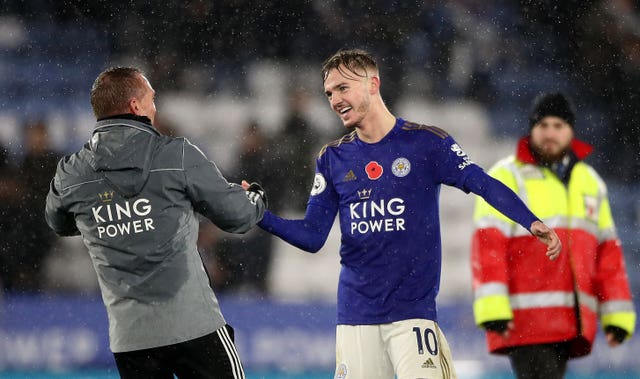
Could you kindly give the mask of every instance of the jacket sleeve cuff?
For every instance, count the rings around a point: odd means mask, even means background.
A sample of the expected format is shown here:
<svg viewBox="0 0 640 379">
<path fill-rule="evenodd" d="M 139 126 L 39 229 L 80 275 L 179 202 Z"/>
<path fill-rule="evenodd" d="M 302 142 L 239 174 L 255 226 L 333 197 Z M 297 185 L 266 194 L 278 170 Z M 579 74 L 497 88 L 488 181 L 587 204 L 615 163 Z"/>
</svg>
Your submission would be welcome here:
<svg viewBox="0 0 640 379">
<path fill-rule="evenodd" d="M 627 338 L 631 337 L 635 330 L 636 320 L 636 316 L 635 312 L 617 312 L 615 313 L 609 313 L 601 315 L 601 324 L 603 329 L 609 326 L 615 326 L 627 331 L 628 335 Z"/>
<path fill-rule="evenodd" d="M 484 323 L 489 321 L 504 320 L 509 320 L 513 319 L 513 313 L 510 305 L 508 296 L 504 295 L 492 295 L 479 298 L 474 302 L 473 308 L 476 325 L 480 326 Z"/>
</svg>

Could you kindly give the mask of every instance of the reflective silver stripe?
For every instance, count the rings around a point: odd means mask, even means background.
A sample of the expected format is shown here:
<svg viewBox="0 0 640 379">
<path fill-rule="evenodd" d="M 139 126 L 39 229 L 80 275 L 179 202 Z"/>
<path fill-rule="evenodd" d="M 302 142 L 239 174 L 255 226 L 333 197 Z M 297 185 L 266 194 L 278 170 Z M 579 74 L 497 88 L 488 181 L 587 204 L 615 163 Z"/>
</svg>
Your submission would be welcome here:
<svg viewBox="0 0 640 379">
<path fill-rule="evenodd" d="M 496 228 L 502 233 L 506 236 L 511 236 L 511 231 L 514 223 L 511 223 L 494 216 L 489 215 L 480 218 L 475 221 L 475 225 L 476 229 L 492 228 Z"/>
<path fill-rule="evenodd" d="M 219 329 L 216 332 L 222 343 L 228 356 L 234 379 L 245 379 L 245 374 L 235 346 L 225 326 L 224 326 Z"/>
<path fill-rule="evenodd" d="M 615 301 L 610 301 L 604 302 L 600 304 L 600 314 L 604 314 L 620 312 L 634 312 L 634 307 L 631 301 L 625 300 L 617 300 Z"/>
<path fill-rule="evenodd" d="M 586 165 L 587 169 L 591 175 L 591 177 L 597 181 L 598 185 L 598 195 L 597 214 L 600 215 L 602 203 L 606 200 L 608 196 L 608 192 L 606 184 L 598 174 L 592 166 Z M 599 230 L 598 233 L 594 233 L 598 238 L 598 242 L 602 243 L 606 241 L 619 238 L 618 237 L 615 225 L 613 222 L 610 228 Z"/>
<path fill-rule="evenodd" d="M 505 166 L 513 175 L 517 185 L 517 191 L 515 191 L 524 203 L 528 204 L 528 200 L 525 183 L 520 171 L 516 165 L 515 161 L 511 161 Z"/>
<path fill-rule="evenodd" d="M 600 231 L 597 224 L 586 219 L 580 218 L 572 218 L 570 222 L 571 222 L 571 229 L 582 229 L 596 237 L 600 241 Z"/>
<path fill-rule="evenodd" d="M 497 295 L 508 295 L 508 290 L 507 286 L 503 283 L 499 282 L 488 282 L 478 287 L 474 292 L 474 296 L 476 300 L 483 297 Z"/>
<path fill-rule="evenodd" d="M 560 291 L 550 291 L 546 292 L 528 293 L 523 293 L 510 296 L 511 305 L 513 310 L 520 309 L 539 308 L 543 307 L 564 306 L 569 307 L 574 305 L 573 293 Z"/>
<path fill-rule="evenodd" d="M 62 189 L 61 188 L 61 192 L 64 192 L 72 188 L 83 185 L 98 182 L 103 181 L 103 179 L 96 179 L 98 180 L 93 180 L 80 183 L 68 186 Z"/>
<path fill-rule="evenodd" d="M 513 175 L 516 182 L 517 188 L 516 193 L 524 203 L 528 205 L 528 195 L 527 193 L 524 179 L 514 160 L 513 160 L 507 164 L 506 167 Z M 511 230 L 510 237 L 517 237 L 530 235 L 530 231 L 526 228 L 518 224 L 514 223 Z"/>
<path fill-rule="evenodd" d="M 542 219 L 545 224 L 551 228 L 563 228 L 580 229 L 585 231 L 590 234 L 594 235 L 600 243 L 609 240 L 618 238 L 615 228 L 611 228 L 600 230 L 596 224 L 585 219 L 579 218 L 574 218 L 570 221 L 567 216 L 556 216 Z M 494 216 L 489 215 L 481 218 L 475 221 L 475 225 L 476 229 L 493 227 L 499 230 L 508 237 L 519 237 L 531 235 L 529 231 L 517 225 L 513 224 Z"/>
<path fill-rule="evenodd" d="M 597 238 L 598 242 L 602 242 L 613 239 L 617 239 L 617 233 L 614 227 L 600 230 L 597 224 L 586 219 L 575 217 L 570 219 L 565 216 L 557 216 L 550 218 L 546 218 L 542 220 L 546 225 L 552 228 L 566 228 L 574 230 L 579 229 L 583 230 Z"/>
<path fill-rule="evenodd" d="M 579 290 L 578 295 L 579 303 L 585 306 L 591 310 L 595 313 L 597 313 L 598 309 L 598 301 L 596 297 L 592 295 L 590 295 Z"/>
<path fill-rule="evenodd" d="M 569 223 L 567 216 L 555 216 L 552 217 L 541 219 L 541 221 L 551 228 L 568 228 Z M 530 236 L 531 234 L 527 229 L 520 227 L 515 229 L 511 237 L 517 237 Z"/>
<path fill-rule="evenodd" d="M 591 177 L 595 179 L 598 183 L 599 193 L 603 198 L 607 197 L 608 192 L 606 184 L 592 166 L 588 165 L 586 165 L 587 170 L 588 170 L 591 175 Z"/>
<path fill-rule="evenodd" d="M 611 227 L 613 228 L 609 228 L 601 230 L 599 236 L 599 242 L 603 242 L 611 240 L 618 239 L 618 237 L 617 232 L 615 227 Z"/>
<path fill-rule="evenodd" d="M 499 230 L 508 237 L 520 237 L 530 235 L 530 232 L 526 229 L 518 224 L 512 222 L 508 222 L 495 216 L 487 215 L 475 221 L 475 225 L 476 229 L 493 227 Z M 567 216 L 556 216 L 543 219 L 542 220 L 545 224 L 551 228 L 568 228 L 569 224 Z"/>
<path fill-rule="evenodd" d="M 562 306 L 567 307 L 573 307 L 575 304 L 573 292 L 555 291 L 545 291 L 547 292 L 527 293 L 523 293 L 510 296 L 510 300 L 512 309 L 525 309 L 549 307 L 558 307 Z M 597 302 L 596 298 L 583 292 L 579 292 L 579 302 L 594 312 L 597 312 Z"/>
<path fill-rule="evenodd" d="M 155 169 L 149 170 L 149 172 L 153 172 L 170 171 L 184 171 L 184 169 L 180 168 L 165 168 L 163 169 Z"/>
</svg>

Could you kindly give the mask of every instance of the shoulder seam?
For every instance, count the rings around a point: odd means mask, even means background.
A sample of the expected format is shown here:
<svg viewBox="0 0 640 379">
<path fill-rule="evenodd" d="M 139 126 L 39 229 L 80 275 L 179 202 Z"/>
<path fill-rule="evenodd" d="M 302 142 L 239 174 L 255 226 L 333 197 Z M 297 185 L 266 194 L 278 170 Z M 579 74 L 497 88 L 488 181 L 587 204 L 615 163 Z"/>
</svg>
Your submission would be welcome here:
<svg viewBox="0 0 640 379">
<path fill-rule="evenodd" d="M 345 135 L 338 139 L 330 142 L 326 144 L 323 146 L 318 154 L 318 158 L 320 158 L 326 151 L 329 147 L 337 147 L 344 143 L 348 143 L 353 141 L 356 137 L 356 132 L 355 130 L 350 133 Z"/>
<path fill-rule="evenodd" d="M 444 130 L 436 126 L 419 124 L 407 121 L 406 121 L 402 127 L 403 130 L 423 130 L 428 131 L 434 134 L 440 138 L 444 139 L 450 135 Z"/>
</svg>

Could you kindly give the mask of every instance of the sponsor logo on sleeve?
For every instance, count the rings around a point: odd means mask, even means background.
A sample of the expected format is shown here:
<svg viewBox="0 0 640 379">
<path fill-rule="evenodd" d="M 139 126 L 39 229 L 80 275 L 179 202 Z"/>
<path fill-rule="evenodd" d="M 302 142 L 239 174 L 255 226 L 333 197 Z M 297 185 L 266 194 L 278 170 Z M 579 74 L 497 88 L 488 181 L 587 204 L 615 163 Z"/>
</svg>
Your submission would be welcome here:
<svg viewBox="0 0 640 379">
<path fill-rule="evenodd" d="M 458 144 L 452 144 L 450 149 L 454 152 L 455 152 L 457 156 L 462 158 L 463 162 L 458 165 L 458 168 L 461 170 L 465 168 L 473 163 L 467 155 Z"/>
</svg>

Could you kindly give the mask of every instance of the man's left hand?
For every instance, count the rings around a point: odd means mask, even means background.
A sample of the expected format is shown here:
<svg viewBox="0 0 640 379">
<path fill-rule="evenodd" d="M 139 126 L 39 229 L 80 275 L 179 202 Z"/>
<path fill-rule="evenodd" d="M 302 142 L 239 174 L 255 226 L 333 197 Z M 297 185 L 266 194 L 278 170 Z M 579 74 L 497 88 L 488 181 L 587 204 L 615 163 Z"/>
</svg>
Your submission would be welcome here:
<svg viewBox="0 0 640 379">
<path fill-rule="evenodd" d="M 623 343 L 629 333 L 625 330 L 616 326 L 608 325 L 605 329 L 606 336 L 609 347 L 615 347 Z"/>
<path fill-rule="evenodd" d="M 532 223 L 530 228 L 530 232 L 535 236 L 542 242 L 547 245 L 547 251 L 546 255 L 548 256 L 550 260 L 554 260 L 558 258 L 562 248 L 562 244 L 554 230 L 550 228 L 540 221 L 537 220 Z"/>
</svg>

